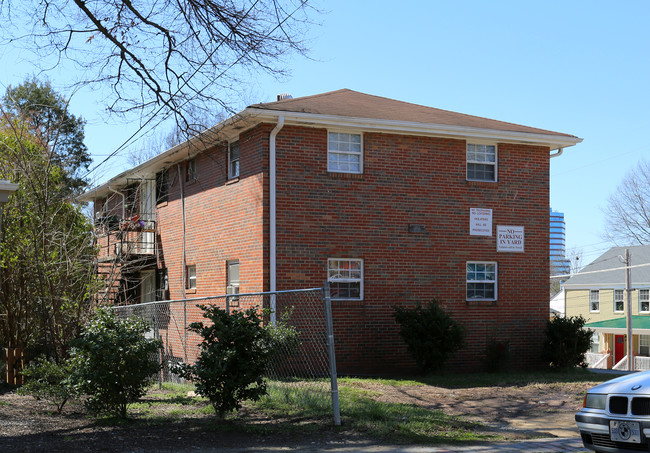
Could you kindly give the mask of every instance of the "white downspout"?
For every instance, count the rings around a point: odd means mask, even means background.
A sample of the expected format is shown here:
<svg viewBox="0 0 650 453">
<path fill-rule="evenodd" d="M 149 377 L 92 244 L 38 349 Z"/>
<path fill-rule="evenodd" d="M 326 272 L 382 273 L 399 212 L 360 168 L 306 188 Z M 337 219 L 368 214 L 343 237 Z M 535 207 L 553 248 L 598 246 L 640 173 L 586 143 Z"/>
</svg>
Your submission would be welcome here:
<svg viewBox="0 0 650 453">
<path fill-rule="evenodd" d="M 269 151 L 269 186 L 270 226 L 270 291 L 273 292 L 277 291 L 277 286 L 276 251 L 277 247 L 276 238 L 276 149 L 276 137 L 284 125 L 284 116 L 279 116 L 277 124 L 270 134 Z M 273 294 L 271 297 L 271 311 L 270 320 L 274 326 L 276 322 L 276 298 Z"/>
<path fill-rule="evenodd" d="M 563 154 L 563 148 L 559 148 L 557 152 L 553 154 L 550 154 L 550 158 L 552 158 L 557 157 Z"/>
</svg>

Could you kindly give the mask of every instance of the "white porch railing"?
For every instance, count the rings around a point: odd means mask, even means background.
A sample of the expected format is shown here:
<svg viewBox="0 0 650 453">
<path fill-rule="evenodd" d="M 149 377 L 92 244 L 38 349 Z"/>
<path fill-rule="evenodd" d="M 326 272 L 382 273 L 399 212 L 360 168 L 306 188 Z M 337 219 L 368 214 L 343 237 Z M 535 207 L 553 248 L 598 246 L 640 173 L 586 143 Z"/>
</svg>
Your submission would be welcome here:
<svg viewBox="0 0 650 453">
<path fill-rule="evenodd" d="M 636 356 L 634 362 L 634 369 L 637 371 L 645 371 L 650 370 L 650 357 L 642 356 Z"/>
<path fill-rule="evenodd" d="M 613 370 L 627 370 L 627 355 L 612 367 Z"/>
<path fill-rule="evenodd" d="M 602 369 L 607 369 L 607 364 L 610 354 L 606 353 L 599 353 L 587 352 L 585 355 L 585 360 L 589 368 Z"/>
</svg>

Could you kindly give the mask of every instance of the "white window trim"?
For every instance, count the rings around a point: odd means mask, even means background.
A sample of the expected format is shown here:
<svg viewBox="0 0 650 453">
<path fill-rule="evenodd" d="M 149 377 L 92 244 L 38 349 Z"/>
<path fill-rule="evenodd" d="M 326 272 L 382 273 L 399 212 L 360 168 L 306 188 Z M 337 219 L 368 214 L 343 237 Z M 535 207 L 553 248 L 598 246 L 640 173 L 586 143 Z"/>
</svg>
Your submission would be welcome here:
<svg viewBox="0 0 650 453">
<path fill-rule="evenodd" d="M 465 277 L 466 301 L 470 302 L 483 301 L 490 301 L 490 302 L 498 300 L 498 263 L 491 261 L 467 261 L 465 267 Z M 467 264 L 485 264 L 494 265 L 494 270 L 495 276 L 494 280 L 467 280 Z M 494 298 L 469 298 L 467 292 L 467 285 L 470 283 L 494 283 Z"/>
<path fill-rule="evenodd" d="M 226 276 L 227 280 L 226 285 L 226 294 L 234 296 L 229 299 L 232 300 L 239 300 L 240 280 L 240 275 L 238 280 L 232 280 L 231 270 L 231 266 L 236 265 L 238 266 L 238 273 L 241 272 L 241 268 L 239 260 L 229 260 L 226 264 Z"/>
<path fill-rule="evenodd" d="M 333 130 L 327 130 L 327 171 L 330 173 L 362 174 L 363 174 L 364 170 L 364 136 L 363 132 L 359 131 L 339 130 L 331 129 Z M 330 148 L 329 150 L 330 141 L 329 137 L 330 133 L 339 133 L 353 135 L 360 135 L 359 171 L 330 170 Z M 345 154 L 355 154 L 357 153 L 350 152 L 332 151 L 332 153 Z"/>
<path fill-rule="evenodd" d="M 332 297 L 331 300 L 339 300 L 364 301 L 364 260 L 356 258 L 328 258 L 327 265 L 327 282 L 334 282 L 353 283 L 360 282 L 359 294 L 359 298 L 338 298 Z M 330 261 L 355 261 L 360 263 L 360 268 L 361 274 L 360 279 L 349 279 L 341 278 L 332 280 L 329 275 L 330 265 Z"/>
<path fill-rule="evenodd" d="M 639 338 L 637 352 L 640 356 L 642 346 L 644 346 L 648 348 L 648 349 L 650 353 L 650 336 L 648 335 L 639 335 Z"/>
<path fill-rule="evenodd" d="M 624 313 L 625 311 L 625 290 L 619 289 L 614 289 L 613 292 L 613 303 L 614 301 L 613 309 L 614 313 Z M 623 295 L 622 302 L 623 300 L 623 310 L 617 310 L 616 307 L 616 301 L 617 303 L 616 295 L 616 291 L 621 291 Z"/>
<path fill-rule="evenodd" d="M 191 290 L 195 290 L 197 285 L 197 280 L 196 265 L 187 265 L 186 268 L 186 289 Z M 193 271 L 191 275 L 190 270 L 194 270 Z"/>
<path fill-rule="evenodd" d="M 499 152 L 497 143 L 492 142 L 488 142 L 478 141 L 473 140 L 471 141 L 466 141 L 465 154 L 465 162 L 466 180 L 476 182 L 498 182 L 498 158 Z M 494 146 L 495 150 L 495 160 L 494 164 L 483 162 L 473 161 L 469 161 L 467 157 L 467 149 L 468 145 L 481 145 Z M 485 165 L 494 165 L 494 180 L 473 179 L 468 177 L 467 164 L 470 163 Z"/>
<path fill-rule="evenodd" d="M 591 289 L 593 290 L 589 290 L 589 302 L 588 300 L 589 306 L 589 312 L 592 313 L 600 313 L 600 292 L 599 290 L 595 290 Z M 592 293 L 596 293 L 598 296 L 598 309 L 593 311 L 592 307 Z"/>
<path fill-rule="evenodd" d="M 241 158 L 241 149 L 239 146 L 239 140 L 237 140 L 228 144 L 227 162 L 228 168 L 228 179 L 234 179 L 239 178 L 241 171 L 241 164 L 240 166 Z M 237 144 L 239 151 L 239 155 L 237 160 L 238 164 L 238 170 L 236 175 L 232 172 L 231 149 L 231 145 Z"/>
<path fill-rule="evenodd" d="M 650 313 L 650 289 L 646 288 L 639 288 L 638 293 L 638 303 L 639 313 Z M 648 301 L 647 299 L 649 309 L 647 310 L 642 310 L 642 305 L 641 292 L 644 291 L 648 291 Z"/>
</svg>

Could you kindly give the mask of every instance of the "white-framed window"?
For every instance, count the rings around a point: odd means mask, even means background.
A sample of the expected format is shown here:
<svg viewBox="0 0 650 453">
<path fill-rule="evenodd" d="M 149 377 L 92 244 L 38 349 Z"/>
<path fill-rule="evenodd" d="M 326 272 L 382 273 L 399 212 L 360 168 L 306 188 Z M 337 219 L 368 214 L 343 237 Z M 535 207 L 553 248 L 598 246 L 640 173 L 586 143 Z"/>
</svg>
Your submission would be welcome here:
<svg viewBox="0 0 650 453">
<path fill-rule="evenodd" d="M 466 299 L 474 301 L 493 301 L 497 300 L 497 262 L 466 262 Z"/>
<path fill-rule="evenodd" d="M 483 144 L 467 143 L 466 155 L 467 167 L 467 179 L 473 181 L 482 181 L 495 182 L 497 179 L 497 147 L 493 144 Z"/>
<path fill-rule="evenodd" d="M 363 154 L 362 135 L 356 133 L 328 132 L 328 171 L 342 173 L 363 173 Z"/>
<path fill-rule="evenodd" d="M 619 313 L 624 312 L 625 300 L 624 295 L 625 291 L 621 289 L 618 289 L 614 290 L 614 312 L 615 312 Z"/>
<path fill-rule="evenodd" d="M 198 178 L 197 161 L 196 157 L 192 157 L 194 158 L 189 159 L 186 164 L 186 181 L 193 181 L 197 179 Z"/>
<path fill-rule="evenodd" d="M 591 337 L 590 352 L 594 353 L 598 353 L 600 352 L 599 339 L 599 335 L 597 332 L 593 332 L 592 336 Z"/>
<path fill-rule="evenodd" d="M 650 336 L 648 335 L 640 335 L 639 338 L 639 355 L 642 356 L 650 356 Z"/>
<path fill-rule="evenodd" d="M 330 258 L 328 261 L 328 281 L 330 284 L 330 292 L 332 300 L 363 300 L 363 259 L 335 258 Z"/>
<path fill-rule="evenodd" d="M 237 142 L 230 143 L 228 149 L 228 179 L 238 178 L 240 174 L 240 156 L 239 141 L 235 141 Z"/>
<path fill-rule="evenodd" d="M 600 310 L 599 297 L 599 290 L 590 290 L 589 297 L 589 302 L 590 312 L 599 312 Z"/>
<path fill-rule="evenodd" d="M 230 260 L 226 262 L 227 270 L 227 280 L 226 295 L 238 295 L 240 291 L 240 282 L 239 269 L 240 265 L 238 260 Z M 239 297 L 237 296 L 227 298 L 232 302 L 239 302 Z"/>
<path fill-rule="evenodd" d="M 639 311 L 642 312 L 650 312 L 650 290 L 648 289 L 640 289 L 639 292 Z"/>
<path fill-rule="evenodd" d="M 197 282 L 196 271 L 196 266 L 194 265 L 189 265 L 187 266 L 186 267 L 186 288 L 189 289 L 196 289 Z"/>
</svg>

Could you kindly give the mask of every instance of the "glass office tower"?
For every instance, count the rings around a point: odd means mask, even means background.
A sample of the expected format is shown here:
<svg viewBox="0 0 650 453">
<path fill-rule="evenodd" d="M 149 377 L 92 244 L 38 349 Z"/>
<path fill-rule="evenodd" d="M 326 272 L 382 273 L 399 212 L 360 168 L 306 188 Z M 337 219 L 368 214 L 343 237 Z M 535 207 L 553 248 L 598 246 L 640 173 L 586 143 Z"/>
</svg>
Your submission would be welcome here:
<svg viewBox="0 0 650 453">
<path fill-rule="evenodd" d="M 568 274 L 570 273 L 570 263 L 566 256 L 566 231 L 564 217 L 564 213 L 554 211 L 550 207 L 550 269 L 551 275 Z"/>
</svg>

